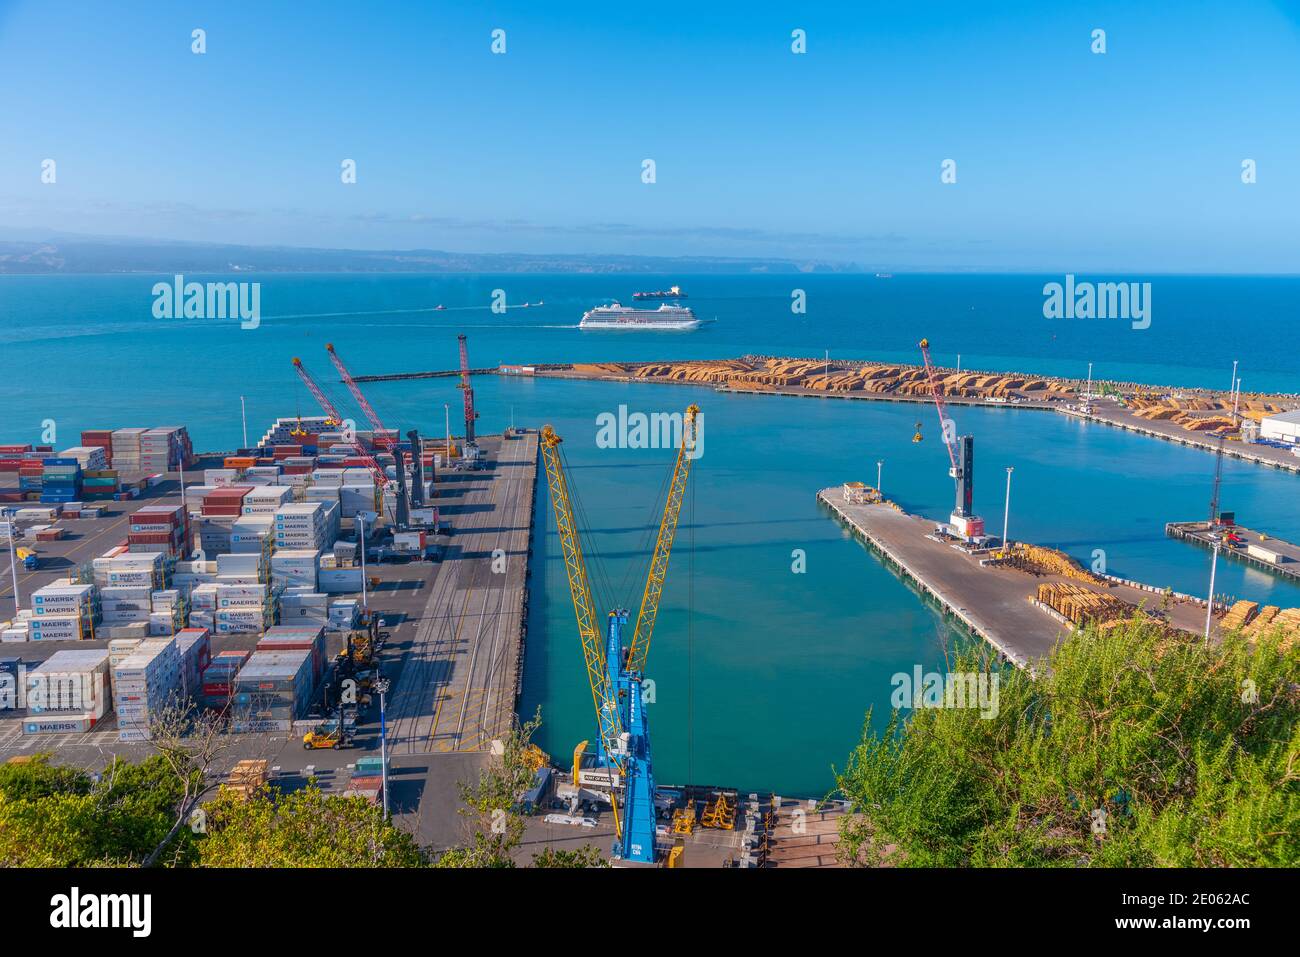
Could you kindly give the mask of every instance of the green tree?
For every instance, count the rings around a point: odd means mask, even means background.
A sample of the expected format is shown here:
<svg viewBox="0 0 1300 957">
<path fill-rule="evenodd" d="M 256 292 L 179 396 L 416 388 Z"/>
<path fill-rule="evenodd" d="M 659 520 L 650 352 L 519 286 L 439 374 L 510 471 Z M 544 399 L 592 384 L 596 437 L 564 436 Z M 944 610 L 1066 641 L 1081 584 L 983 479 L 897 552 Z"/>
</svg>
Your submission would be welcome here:
<svg viewBox="0 0 1300 957">
<path fill-rule="evenodd" d="M 37 753 L 25 762 L 0 764 L 0 795 L 11 800 L 35 800 L 55 794 L 68 793 L 85 794 L 91 789 L 92 780 L 84 771 L 50 764 L 51 753 Z"/>
<path fill-rule="evenodd" d="M 278 796 L 265 789 L 245 799 L 225 791 L 207 805 L 207 834 L 199 843 L 200 865 L 210 867 L 417 867 L 427 863 L 424 854 L 409 834 L 399 829 L 384 817 L 382 809 L 357 798 L 326 795 L 313 785 L 302 790 Z"/>
<path fill-rule="evenodd" d="M 45 754 L 22 765 L 5 765 L 0 772 L 0 864 L 7 866 L 67 867 L 76 866 L 137 866 L 151 857 L 170 832 L 181 789 L 169 767 L 156 755 L 136 765 L 114 758 L 97 781 L 79 770 L 50 765 Z M 186 863 L 194 858 L 188 834 L 171 844 L 169 863 Z"/>
<path fill-rule="evenodd" d="M 857 863 L 889 862 L 911 866 L 1295 866 L 1300 860 L 1300 652 L 1273 635 L 1253 644 L 1234 634 L 1213 648 L 1137 619 L 1109 629 L 1088 628 L 1061 642 L 1037 681 L 1010 667 L 1000 672 L 998 714 L 988 720 L 972 709 L 917 709 L 904 721 L 897 711 L 880 735 L 869 727 L 837 780 L 840 791 L 853 801 L 855 813 L 844 820 L 841 847 L 846 860 Z M 972 653 L 951 666 L 954 672 L 979 670 Z"/>
<path fill-rule="evenodd" d="M 597 847 L 591 844 L 585 844 L 574 850 L 557 849 L 549 847 L 534 856 L 532 866 L 538 868 L 601 868 L 610 866 L 607 859 Z"/>
</svg>

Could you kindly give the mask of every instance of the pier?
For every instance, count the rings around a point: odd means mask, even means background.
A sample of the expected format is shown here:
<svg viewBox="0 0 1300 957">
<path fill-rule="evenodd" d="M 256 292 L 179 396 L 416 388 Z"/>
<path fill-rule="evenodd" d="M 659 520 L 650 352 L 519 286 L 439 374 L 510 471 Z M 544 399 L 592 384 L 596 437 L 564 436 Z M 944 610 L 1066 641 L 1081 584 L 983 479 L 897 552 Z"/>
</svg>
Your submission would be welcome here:
<svg viewBox="0 0 1300 957">
<path fill-rule="evenodd" d="M 537 432 L 517 432 L 511 437 L 489 436 L 478 439 L 487 465 L 480 471 L 445 472 L 440 475 L 438 507 L 455 529 L 443 559 L 422 593 L 403 602 L 404 619 L 398 637 L 405 647 L 400 671 L 393 683 L 389 720 L 390 747 L 395 755 L 455 752 L 483 752 L 511 730 L 521 680 L 527 603 L 526 577 L 531 538 L 538 449 Z"/>
<path fill-rule="evenodd" d="M 1115 406 L 1101 411 L 1095 405 L 1089 414 L 1075 408 L 1059 407 L 1057 411 L 1072 417 L 1122 429 L 1148 437 L 1155 438 L 1215 454 L 1221 449 L 1218 439 L 1158 420 L 1150 420 L 1136 416 L 1126 408 Z M 1300 457 L 1286 450 L 1264 445 L 1246 444 L 1238 440 L 1229 440 L 1222 443 L 1222 455 L 1243 461 L 1300 474 Z"/>
<path fill-rule="evenodd" d="M 354 381 L 360 383 L 454 377 L 458 377 L 462 374 L 458 368 L 449 370 L 439 370 L 384 374 L 362 375 L 353 376 Z M 494 368 L 469 369 L 469 375 L 478 375 L 495 374 L 498 370 Z"/>
<path fill-rule="evenodd" d="M 1217 544 L 1221 545 L 1220 553 L 1292 581 L 1300 581 L 1300 546 L 1240 525 L 1212 526 L 1205 522 L 1170 522 L 1165 525 L 1166 535 L 1210 548 Z M 1227 533 L 1233 533 L 1241 540 L 1237 545 L 1226 540 Z"/>
<path fill-rule="evenodd" d="M 1033 606 L 1028 599 L 1031 591 L 1030 579 L 1015 572 L 997 572 L 980 566 L 979 561 L 932 537 L 935 522 L 903 512 L 887 504 L 854 504 L 843 501 L 840 486 L 818 492 L 818 499 L 876 552 L 883 561 L 918 591 L 935 599 L 945 615 L 959 620 L 971 634 L 980 637 L 1016 666 L 1034 672 L 1036 663 L 1047 656 L 1066 630 L 1061 623 Z"/>
<path fill-rule="evenodd" d="M 878 557 L 912 587 L 937 603 L 945 616 L 959 621 L 969 633 L 984 640 L 1009 662 L 1034 674 L 1060 639 L 1074 628 L 1071 622 L 1035 600 L 1038 585 L 1068 581 L 1063 575 L 1044 574 L 1034 575 L 991 562 L 988 553 L 971 553 L 934 536 L 935 521 L 903 512 L 891 504 L 858 504 L 844 501 L 842 485 L 818 491 L 817 499 L 873 550 Z M 1148 611 L 1167 597 L 1165 612 L 1169 625 L 1195 635 L 1204 631 L 1205 600 L 1170 593 L 1166 596 L 1154 587 L 1111 579 L 1092 590 Z"/>
</svg>

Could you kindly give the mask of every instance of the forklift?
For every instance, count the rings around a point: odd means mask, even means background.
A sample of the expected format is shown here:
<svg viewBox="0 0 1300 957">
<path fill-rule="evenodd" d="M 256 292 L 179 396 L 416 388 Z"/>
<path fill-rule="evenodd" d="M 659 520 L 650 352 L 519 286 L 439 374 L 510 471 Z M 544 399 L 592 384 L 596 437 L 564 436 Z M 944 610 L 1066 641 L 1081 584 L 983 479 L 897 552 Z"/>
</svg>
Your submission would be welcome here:
<svg viewBox="0 0 1300 957">
<path fill-rule="evenodd" d="M 351 735 L 345 730 L 341 716 L 328 720 L 303 736 L 303 745 L 306 750 L 327 749 L 339 750 L 344 747 L 350 747 L 353 743 Z"/>
</svg>

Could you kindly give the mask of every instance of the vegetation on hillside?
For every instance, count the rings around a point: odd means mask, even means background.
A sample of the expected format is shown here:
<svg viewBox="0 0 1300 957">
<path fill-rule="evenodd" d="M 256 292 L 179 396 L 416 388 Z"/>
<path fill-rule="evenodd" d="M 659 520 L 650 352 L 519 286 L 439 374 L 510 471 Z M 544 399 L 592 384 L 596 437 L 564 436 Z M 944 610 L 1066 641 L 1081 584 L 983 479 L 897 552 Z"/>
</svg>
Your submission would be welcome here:
<svg viewBox="0 0 1300 957">
<path fill-rule="evenodd" d="M 1136 620 L 1107 629 L 1087 628 L 1060 644 L 1048 671 L 1034 681 L 1016 669 L 1001 670 L 997 715 L 984 719 L 976 709 L 922 708 L 893 716 L 882 734 L 872 731 L 869 716 L 862 738 L 836 782 L 857 813 L 844 819 L 841 848 L 847 862 L 907 866 L 1058 866 L 1197 867 L 1295 866 L 1300 863 L 1300 651 L 1275 636 L 1251 643 L 1235 635 L 1213 648 Z M 981 670 L 976 654 L 966 653 L 951 667 L 954 672 Z"/>
<path fill-rule="evenodd" d="M 532 784 L 533 774 L 521 757 L 539 717 L 511 735 L 501 758 L 490 761 L 474 785 L 461 787 L 471 831 L 465 845 L 438 853 L 420 847 L 412 835 L 384 817 L 382 809 L 359 798 L 325 794 L 314 785 L 285 794 L 265 787 L 246 797 L 218 786 L 221 777 L 211 767 L 228 742 L 208 728 L 178 715 L 152 742 L 157 753 L 136 764 L 114 758 L 101 775 L 54 764 L 43 754 L 21 763 L 0 764 L 0 866 L 55 867 L 125 867 L 148 866 L 199 867 L 513 867 L 525 824 L 515 805 L 517 797 Z M 590 845 L 571 851 L 545 850 L 533 858 L 533 867 L 602 867 L 602 855 Z M 183 722 L 189 734 L 178 733 Z"/>
</svg>

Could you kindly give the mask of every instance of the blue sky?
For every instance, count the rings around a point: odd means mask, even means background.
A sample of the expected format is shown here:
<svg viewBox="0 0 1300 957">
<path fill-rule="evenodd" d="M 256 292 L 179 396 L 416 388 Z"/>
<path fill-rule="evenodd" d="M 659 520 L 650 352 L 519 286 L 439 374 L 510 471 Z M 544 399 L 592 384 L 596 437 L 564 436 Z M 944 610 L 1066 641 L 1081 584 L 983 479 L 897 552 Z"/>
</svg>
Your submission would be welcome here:
<svg viewBox="0 0 1300 957">
<path fill-rule="evenodd" d="M 110 4 L 0 0 L 0 235 L 70 232 L 259 244 L 475 251 L 748 256 L 830 259 L 896 269 L 1296 272 L 1300 250 L 1300 5 L 1294 2 L 1175 3 L 511 4 L 260 2 Z M 1241 184 L 1241 161 L 1257 160 L 1259 182 Z M 1090 52 L 1092 29 L 1106 29 L 1107 54 Z M 57 184 L 40 183 L 41 161 L 57 161 Z M 357 184 L 339 182 L 344 158 L 357 161 Z M 506 55 L 489 51 L 493 28 L 506 30 Z M 957 161 L 957 184 L 940 183 L 940 163 Z M 192 54 L 190 33 L 206 29 L 208 53 Z M 807 30 L 807 54 L 789 50 L 794 28 Z M 645 157 L 657 163 L 657 183 L 640 182 Z"/>
</svg>

